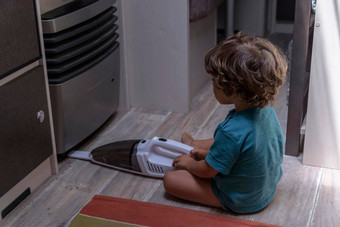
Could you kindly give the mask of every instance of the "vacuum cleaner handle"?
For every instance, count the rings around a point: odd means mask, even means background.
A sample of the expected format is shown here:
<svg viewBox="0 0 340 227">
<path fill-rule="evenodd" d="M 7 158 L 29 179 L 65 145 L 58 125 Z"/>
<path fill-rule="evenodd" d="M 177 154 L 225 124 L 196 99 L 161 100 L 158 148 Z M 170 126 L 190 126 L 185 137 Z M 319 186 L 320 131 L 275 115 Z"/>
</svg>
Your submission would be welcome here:
<svg viewBox="0 0 340 227">
<path fill-rule="evenodd" d="M 155 137 L 151 140 L 154 142 L 154 146 L 155 152 L 173 159 L 182 154 L 190 154 L 190 150 L 194 149 L 193 148 L 193 147 L 187 145 L 173 140 L 162 138 Z"/>
<path fill-rule="evenodd" d="M 171 151 L 167 150 L 159 146 L 155 146 L 155 153 L 159 154 L 163 156 L 170 157 L 168 158 L 174 159 L 181 154 Z"/>
</svg>

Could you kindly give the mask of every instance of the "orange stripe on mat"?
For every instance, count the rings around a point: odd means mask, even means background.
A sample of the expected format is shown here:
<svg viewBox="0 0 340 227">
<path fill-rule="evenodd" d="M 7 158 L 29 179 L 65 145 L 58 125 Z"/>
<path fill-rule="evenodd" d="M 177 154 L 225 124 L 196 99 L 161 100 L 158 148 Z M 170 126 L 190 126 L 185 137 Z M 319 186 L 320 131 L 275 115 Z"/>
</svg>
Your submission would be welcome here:
<svg viewBox="0 0 340 227">
<path fill-rule="evenodd" d="M 199 211 L 165 205 L 126 199 L 97 195 L 79 212 L 83 214 L 128 223 L 140 225 L 155 226 L 230 226 L 241 227 L 250 226 L 275 226 L 273 225 L 230 217 Z"/>
</svg>

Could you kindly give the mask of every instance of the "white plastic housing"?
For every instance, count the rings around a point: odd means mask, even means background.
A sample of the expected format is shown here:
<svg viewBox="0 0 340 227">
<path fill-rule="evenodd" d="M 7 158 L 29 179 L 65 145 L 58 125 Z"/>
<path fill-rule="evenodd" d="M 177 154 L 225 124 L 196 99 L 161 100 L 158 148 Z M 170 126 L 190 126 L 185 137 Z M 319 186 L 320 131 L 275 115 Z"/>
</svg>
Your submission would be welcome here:
<svg viewBox="0 0 340 227">
<path fill-rule="evenodd" d="M 163 177 L 165 172 L 175 170 L 175 169 L 172 165 L 173 160 L 178 156 L 184 154 L 189 154 L 193 147 L 187 145 L 176 141 L 164 138 L 156 137 L 151 138 L 153 139 L 148 140 L 144 140 L 139 143 L 137 147 L 137 157 L 138 163 L 143 173 L 143 174 L 154 177 Z"/>
</svg>

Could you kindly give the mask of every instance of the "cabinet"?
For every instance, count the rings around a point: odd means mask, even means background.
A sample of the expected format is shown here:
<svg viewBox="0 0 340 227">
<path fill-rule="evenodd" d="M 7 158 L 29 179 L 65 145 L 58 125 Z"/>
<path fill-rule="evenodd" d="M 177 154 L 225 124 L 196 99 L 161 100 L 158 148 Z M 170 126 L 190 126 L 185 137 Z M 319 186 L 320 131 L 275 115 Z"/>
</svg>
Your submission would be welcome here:
<svg viewBox="0 0 340 227">
<path fill-rule="evenodd" d="M 0 1 L 0 111 L 1 115 L 0 124 L 0 221 L 49 176 L 57 171 L 57 167 L 55 155 L 55 148 L 50 111 L 49 93 L 46 78 L 46 69 L 42 54 L 41 35 L 41 24 L 40 19 L 36 17 L 36 1 L 20 1 L 20 5 L 15 1 Z"/>
<path fill-rule="evenodd" d="M 21 1 L 19 5 L 16 1 L 12 1 L 0 0 L 0 49 L 1 47 L 0 56 L 0 79 L 4 78 L 19 69 L 41 58 L 41 54 L 38 35 L 37 22 L 35 15 L 35 10 L 34 1 Z"/>
</svg>

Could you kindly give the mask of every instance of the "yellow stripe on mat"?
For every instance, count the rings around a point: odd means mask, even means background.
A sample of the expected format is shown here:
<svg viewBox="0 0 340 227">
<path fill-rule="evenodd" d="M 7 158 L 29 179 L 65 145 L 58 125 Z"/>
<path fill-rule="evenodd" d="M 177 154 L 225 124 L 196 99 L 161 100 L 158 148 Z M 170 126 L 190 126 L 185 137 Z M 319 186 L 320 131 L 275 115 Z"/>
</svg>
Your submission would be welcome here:
<svg viewBox="0 0 340 227">
<path fill-rule="evenodd" d="M 90 216 L 81 214 L 78 214 L 72 221 L 69 226 L 70 227 L 138 227 L 142 225 L 137 225 L 128 223 L 111 220 L 100 218 Z"/>
</svg>

